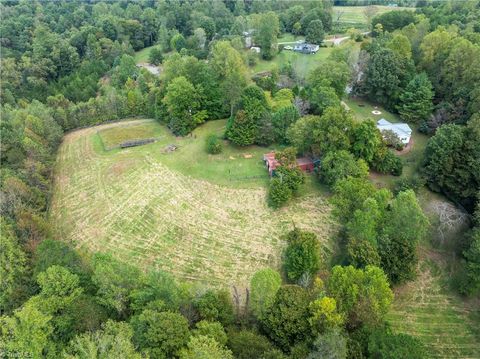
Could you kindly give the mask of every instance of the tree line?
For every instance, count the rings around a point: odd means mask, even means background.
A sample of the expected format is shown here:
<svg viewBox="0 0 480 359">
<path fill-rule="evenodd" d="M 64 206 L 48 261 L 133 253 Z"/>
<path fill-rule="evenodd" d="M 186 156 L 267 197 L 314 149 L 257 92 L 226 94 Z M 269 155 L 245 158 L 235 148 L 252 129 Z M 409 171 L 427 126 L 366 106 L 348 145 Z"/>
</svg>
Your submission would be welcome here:
<svg viewBox="0 0 480 359">
<path fill-rule="evenodd" d="M 424 238 L 427 224 L 414 193 L 415 185 L 410 180 L 394 193 L 375 189 L 366 178 L 369 168 L 385 173 L 402 174 L 402 161 L 391 151 L 371 120 L 356 124 L 340 102 L 347 86 L 352 85 L 353 93 L 372 98 L 431 135 L 421 169 L 429 188 L 442 192 L 472 211 L 478 201 L 480 170 L 478 101 L 479 35 L 474 20 L 479 10 L 459 3 L 434 4 L 420 8 L 414 14 L 395 11 L 372 19 L 373 38 L 357 50 L 353 41 L 339 47 L 303 81 L 290 64 L 250 81 L 248 70 L 258 59 L 245 51 L 241 35 L 252 28 L 265 60 L 277 55 L 277 35 L 285 30 L 317 38 L 331 27 L 331 4 L 274 2 L 214 2 L 207 6 L 201 2 L 162 2 L 158 3 L 2 2 L 2 30 L 1 186 L 1 351 L 14 355 L 29 353 L 34 357 L 88 357 L 92 356 L 210 358 L 240 358 L 393 357 L 426 357 L 424 347 L 413 338 L 392 332 L 384 321 L 393 296 L 390 287 L 415 277 L 416 245 Z M 287 245 L 281 274 L 267 268 L 252 277 L 250 299 L 246 310 L 238 311 L 228 292 L 193 288 L 161 272 L 143 273 L 105 254 L 84 253 L 51 238 L 52 231 L 46 214 L 51 194 L 51 172 L 62 132 L 130 116 L 149 116 L 164 122 L 176 135 L 186 135 L 206 120 L 229 117 L 225 137 L 237 146 L 280 144 L 288 146 L 279 156 L 281 164 L 270 183 L 269 202 L 279 207 L 296 194 L 304 179 L 293 163 L 298 153 L 322 158 L 318 179 L 332 188 L 334 212 L 341 225 L 342 254 L 338 265 L 330 269 L 314 234 L 295 229 L 284 236 Z M 458 252 L 465 259 L 460 284 L 463 294 L 479 293 L 479 248 L 477 210 L 473 227 Z M 134 50 L 156 44 L 152 57 L 163 66 L 160 78 L 135 65 Z"/>
</svg>

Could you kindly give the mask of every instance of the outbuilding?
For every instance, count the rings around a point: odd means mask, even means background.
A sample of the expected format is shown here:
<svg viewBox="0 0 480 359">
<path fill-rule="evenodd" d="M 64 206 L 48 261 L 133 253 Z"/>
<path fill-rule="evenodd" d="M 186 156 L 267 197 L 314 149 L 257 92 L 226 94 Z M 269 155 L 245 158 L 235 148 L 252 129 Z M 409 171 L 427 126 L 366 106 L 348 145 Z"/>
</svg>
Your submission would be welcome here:
<svg viewBox="0 0 480 359">
<path fill-rule="evenodd" d="M 301 157 L 296 159 L 296 163 L 298 168 L 303 171 L 309 173 L 314 171 L 316 163 L 313 158 L 307 157 Z M 274 151 L 264 154 L 263 159 L 268 170 L 270 176 L 274 175 L 275 170 L 280 164 L 275 158 L 275 153 Z"/>
</svg>

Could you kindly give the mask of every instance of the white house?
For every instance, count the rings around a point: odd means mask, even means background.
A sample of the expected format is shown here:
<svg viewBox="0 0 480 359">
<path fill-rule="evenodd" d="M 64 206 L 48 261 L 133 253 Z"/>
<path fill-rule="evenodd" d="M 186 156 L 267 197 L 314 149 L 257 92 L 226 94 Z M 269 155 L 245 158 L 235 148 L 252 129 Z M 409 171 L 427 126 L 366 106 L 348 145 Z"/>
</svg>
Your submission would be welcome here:
<svg viewBox="0 0 480 359">
<path fill-rule="evenodd" d="M 397 135 L 401 142 L 405 145 L 409 143 L 411 138 L 412 130 L 408 124 L 404 123 L 392 123 L 382 118 L 377 123 L 377 127 L 381 132 L 386 131 L 391 131 Z"/>
<path fill-rule="evenodd" d="M 296 52 L 300 52 L 306 54 L 315 54 L 319 49 L 319 45 L 303 43 L 299 44 L 297 44 L 295 45 L 293 50 Z"/>
</svg>

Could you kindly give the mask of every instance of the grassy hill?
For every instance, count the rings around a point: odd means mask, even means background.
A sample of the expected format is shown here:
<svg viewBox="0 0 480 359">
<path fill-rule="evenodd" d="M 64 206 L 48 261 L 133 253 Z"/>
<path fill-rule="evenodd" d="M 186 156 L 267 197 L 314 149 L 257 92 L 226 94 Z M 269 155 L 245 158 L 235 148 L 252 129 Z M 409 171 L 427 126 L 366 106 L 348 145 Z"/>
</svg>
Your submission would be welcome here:
<svg viewBox="0 0 480 359">
<path fill-rule="evenodd" d="M 330 208 L 323 197 L 306 194 L 282 210 L 272 211 L 266 204 L 266 185 L 268 176 L 260 157 L 267 149 L 256 147 L 241 149 L 227 146 L 222 154 L 217 156 L 208 155 L 204 150 L 204 138 L 208 133 L 221 131 L 226 121 L 212 121 L 197 129 L 191 137 L 177 138 L 151 119 L 121 122 L 76 131 L 67 135 L 60 148 L 56 167 L 54 192 L 50 214 L 56 237 L 70 241 L 94 251 L 106 251 L 121 259 L 144 268 L 162 268 L 183 279 L 220 286 L 236 284 L 245 287 L 254 271 L 267 266 L 278 267 L 281 253 L 284 246 L 283 234 L 294 225 L 317 233 L 327 254 L 332 250 L 331 233 L 336 226 L 330 216 Z M 133 123 L 154 126 L 160 137 L 158 142 L 133 148 L 104 151 L 100 137 L 108 130 L 129 132 Z M 170 154 L 164 150 L 170 144 L 178 145 L 178 149 Z M 124 140 L 125 136 L 116 133 L 112 136 Z"/>
</svg>

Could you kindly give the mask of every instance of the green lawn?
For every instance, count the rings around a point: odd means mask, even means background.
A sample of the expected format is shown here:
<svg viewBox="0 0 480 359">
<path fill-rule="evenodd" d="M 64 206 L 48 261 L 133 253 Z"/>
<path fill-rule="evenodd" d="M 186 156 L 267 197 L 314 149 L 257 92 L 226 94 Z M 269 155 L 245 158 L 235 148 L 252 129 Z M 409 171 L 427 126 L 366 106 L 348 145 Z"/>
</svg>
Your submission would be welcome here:
<svg viewBox="0 0 480 359">
<path fill-rule="evenodd" d="M 422 162 L 426 145 L 429 137 L 419 132 L 418 132 L 418 124 L 409 124 L 412 129 L 413 147 L 410 152 L 400 155 L 404 162 L 403 176 L 409 177 L 417 173 Z M 376 121 L 383 118 L 391 122 L 402 122 L 399 116 L 386 110 L 381 106 L 376 106 L 363 99 L 344 98 L 344 102 L 353 112 L 355 117 L 359 120 L 372 119 Z M 371 180 L 379 186 L 392 188 L 395 182 L 399 177 L 388 175 L 375 174 L 371 175 Z M 371 113 L 374 109 L 381 111 L 382 115 L 375 115 Z"/>
<path fill-rule="evenodd" d="M 299 40 L 304 40 L 304 36 L 297 36 L 290 33 L 282 33 L 278 38 L 278 43 L 294 43 Z"/>
<path fill-rule="evenodd" d="M 119 145 L 127 141 L 136 140 L 146 139 L 151 138 L 156 138 L 166 131 L 161 130 L 160 126 L 153 122 L 142 122 L 136 123 L 123 127 L 113 127 L 98 131 L 98 134 L 102 142 L 105 149 L 110 149 Z"/>
<path fill-rule="evenodd" d="M 267 148 L 258 146 L 238 147 L 231 144 L 227 141 L 223 141 L 223 148 L 222 153 L 215 155 L 208 154 L 205 150 L 205 139 L 208 134 L 215 133 L 221 138 L 225 130 L 226 120 L 209 121 L 194 130 L 191 135 L 184 137 L 176 137 L 167 129 L 155 121 L 143 120 L 130 125 L 118 126 L 98 131 L 98 136 L 103 142 L 106 133 L 110 139 L 109 143 L 113 145 L 132 139 L 159 137 L 159 140 L 154 144 L 139 147 L 135 149 L 142 152 L 144 147 L 152 157 L 178 172 L 191 177 L 234 188 L 249 188 L 266 187 L 269 177 L 263 162 L 263 154 L 278 148 L 278 146 L 271 146 Z M 325 188 L 321 186 L 313 175 L 307 175 L 306 184 L 301 191 L 301 195 L 307 195 L 313 193 L 326 192 Z M 175 144 L 179 148 L 173 153 L 166 154 L 164 150 L 169 144 Z M 103 154 L 103 149 L 97 147 L 97 151 Z M 154 146 L 156 150 L 152 152 L 150 146 Z M 125 151 L 120 149 L 113 149 L 118 152 Z"/>
<path fill-rule="evenodd" d="M 275 67 L 280 68 L 285 65 L 290 61 L 294 68 L 296 73 L 299 77 L 304 79 L 312 69 L 314 69 L 318 64 L 327 59 L 332 50 L 331 46 L 326 48 L 322 48 L 315 54 L 309 55 L 295 52 L 288 50 L 284 50 L 275 56 L 273 60 L 269 61 L 262 60 L 258 60 L 258 62 L 252 69 L 253 74 L 263 71 L 271 70 Z"/>
<path fill-rule="evenodd" d="M 143 63 L 147 62 L 148 63 L 149 56 L 151 49 L 157 46 L 158 45 L 154 45 L 154 46 L 147 47 L 143 49 L 136 52 L 134 58 L 136 63 Z"/>
</svg>

